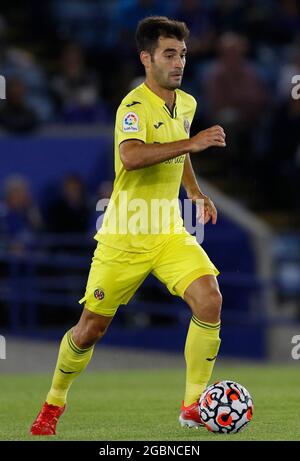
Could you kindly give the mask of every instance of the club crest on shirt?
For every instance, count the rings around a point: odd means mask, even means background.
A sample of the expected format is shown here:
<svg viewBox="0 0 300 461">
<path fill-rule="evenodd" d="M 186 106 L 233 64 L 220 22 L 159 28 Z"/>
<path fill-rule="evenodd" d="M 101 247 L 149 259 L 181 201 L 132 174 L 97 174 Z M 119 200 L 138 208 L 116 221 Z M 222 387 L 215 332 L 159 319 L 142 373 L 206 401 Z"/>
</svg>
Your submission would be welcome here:
<svg viewBox="0 0 300 461">
<path fill-rule="evenodd" d="M 190 129 L 190 123 L 189 121 L 185 116 L 184 121 L 184 128 L 185 132 L 189 135 Z"/>
<path fill-rule="evenodd" d="M 105 291 L 101 288 L 99 288 L 94 291 L 94 297 L 98 300 L 103 300 L 105 295 L 104 292 Z"/>
<path fill-rule="evenodd" d="M 138 115 L 134 112 L 129 112 L 124 116 L 123 121 L 123 132 L 137 132 L 139 129 L 139 120 Z"/>
</svg>

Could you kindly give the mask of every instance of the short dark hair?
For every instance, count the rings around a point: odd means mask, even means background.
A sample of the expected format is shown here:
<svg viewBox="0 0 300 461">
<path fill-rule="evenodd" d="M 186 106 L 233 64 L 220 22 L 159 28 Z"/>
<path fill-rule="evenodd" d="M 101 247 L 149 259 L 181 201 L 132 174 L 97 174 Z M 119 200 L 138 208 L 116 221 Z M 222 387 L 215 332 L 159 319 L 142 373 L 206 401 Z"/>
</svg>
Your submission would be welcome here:
<svg viewBox="0 0 300 461">
<path fill-rule="evenodd" d="M 145 18 L 139 22 L 137 27 L 136 34 L 136 41 L 138 52 L 144 51 L 148 51 L 152 56 L 157 46 L 159 37 L 161 36 L 167 38 L 175 38 L 180 41 L 187 39 L 189 35 L 189 30 L 184 22 L 179 21 L 170 19 L 164 16 L 151 16 Z"/>
</svg>

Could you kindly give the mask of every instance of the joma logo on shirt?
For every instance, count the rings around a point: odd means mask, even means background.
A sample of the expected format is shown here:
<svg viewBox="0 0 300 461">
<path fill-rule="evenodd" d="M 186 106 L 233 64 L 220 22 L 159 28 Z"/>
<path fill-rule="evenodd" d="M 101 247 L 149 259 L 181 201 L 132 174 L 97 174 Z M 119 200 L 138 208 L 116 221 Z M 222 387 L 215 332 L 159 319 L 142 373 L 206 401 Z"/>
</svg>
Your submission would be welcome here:
<svg viewBox="0 0 300 461">
<path fill-rule="evenodd" d="M 137 104 L 141 104 L 141 102 L 135 101 L 133 101 L 133 102 L 126 105 L 126 107 L 130 107 L 136 105 Z"/>
</svg>

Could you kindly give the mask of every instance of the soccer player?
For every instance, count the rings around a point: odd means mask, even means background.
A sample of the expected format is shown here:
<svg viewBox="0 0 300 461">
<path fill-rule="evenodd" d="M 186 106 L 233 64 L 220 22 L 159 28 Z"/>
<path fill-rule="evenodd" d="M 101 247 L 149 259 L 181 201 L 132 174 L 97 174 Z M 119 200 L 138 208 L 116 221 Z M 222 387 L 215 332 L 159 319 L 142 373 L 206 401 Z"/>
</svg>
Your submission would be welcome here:
<svg viewBox="0 0 300 461">
<path fill-rule="evenodd" d="M 187 49 L 185 41 L 189 32 L 185 24 L 165 17 L 147 17 L 139 23 L 136 34 L 137 46 L 146 75 L 145 82 L 129 93 L 122 101 L 117 111 L 115 129 L 115 176 L 114 189 L 106 211 L 102 227 L 95 237 L 98 242 L 92 262 L 84 298 L 80 302 L 85 304 L 80 320 L 62 339 L 52 384 L 44 404 L 30 430 L 33 435 L 55 435 L 57 420 L 65 410 L 67 394 L 73 381 L 87 366 L 92 356 L 94 345 L 104 335 L 120 305 L 127 304 L 150 272 L 166 285 L 171 294 L 181 297 L 190 308 L 192 315 L 185 344 L 186 376 L 186 386 L 179 419 L 181 426 L 199 427 L 201 422 L 197 409 L 197 403 L 210 378 L 219 347 L 221 296 L 216 277 L 219 272 L 195 238 L 185 230 L 177 201 L 181 182 L 190 200 L 204 199 L 203 223 L 216 223 L 217 213 L 213 202 L 200 190 L 189 157 L 212 146 L 225 147 L 225 135 L 221 126 L 215 126 L 204 130 L 189 139 L 189 130 L 196 108 L 195 98 L 180 89 L 186 58 Z M 173 212 L 167 219 L 150 209 L 157 199 L 173 204 Z M 142 203 L 146 212 L 138 214 L 138 220 L 134 212 Z"/>
</svg>

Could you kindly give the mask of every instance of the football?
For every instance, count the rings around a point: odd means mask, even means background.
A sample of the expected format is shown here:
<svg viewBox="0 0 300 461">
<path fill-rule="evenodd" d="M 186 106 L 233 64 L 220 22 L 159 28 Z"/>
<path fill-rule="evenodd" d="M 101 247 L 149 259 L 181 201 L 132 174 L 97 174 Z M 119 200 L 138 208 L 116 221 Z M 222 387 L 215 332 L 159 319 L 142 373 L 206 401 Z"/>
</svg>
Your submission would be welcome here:
<svg viewBox="0 0 300 461">
<path fill-rule="evenodd" d="M 240 384 L 234 381 L 224 380 L 210 385 L 202 394 L 199 401 L 199 410 L 200 416 L 205 426 L 209 431 L 223 434 L 236 433 L 244 429 L 249 423 L 252 418 L 253 412 L 253 401 L 251 396 L 247 389 Z"/>
</svg>

